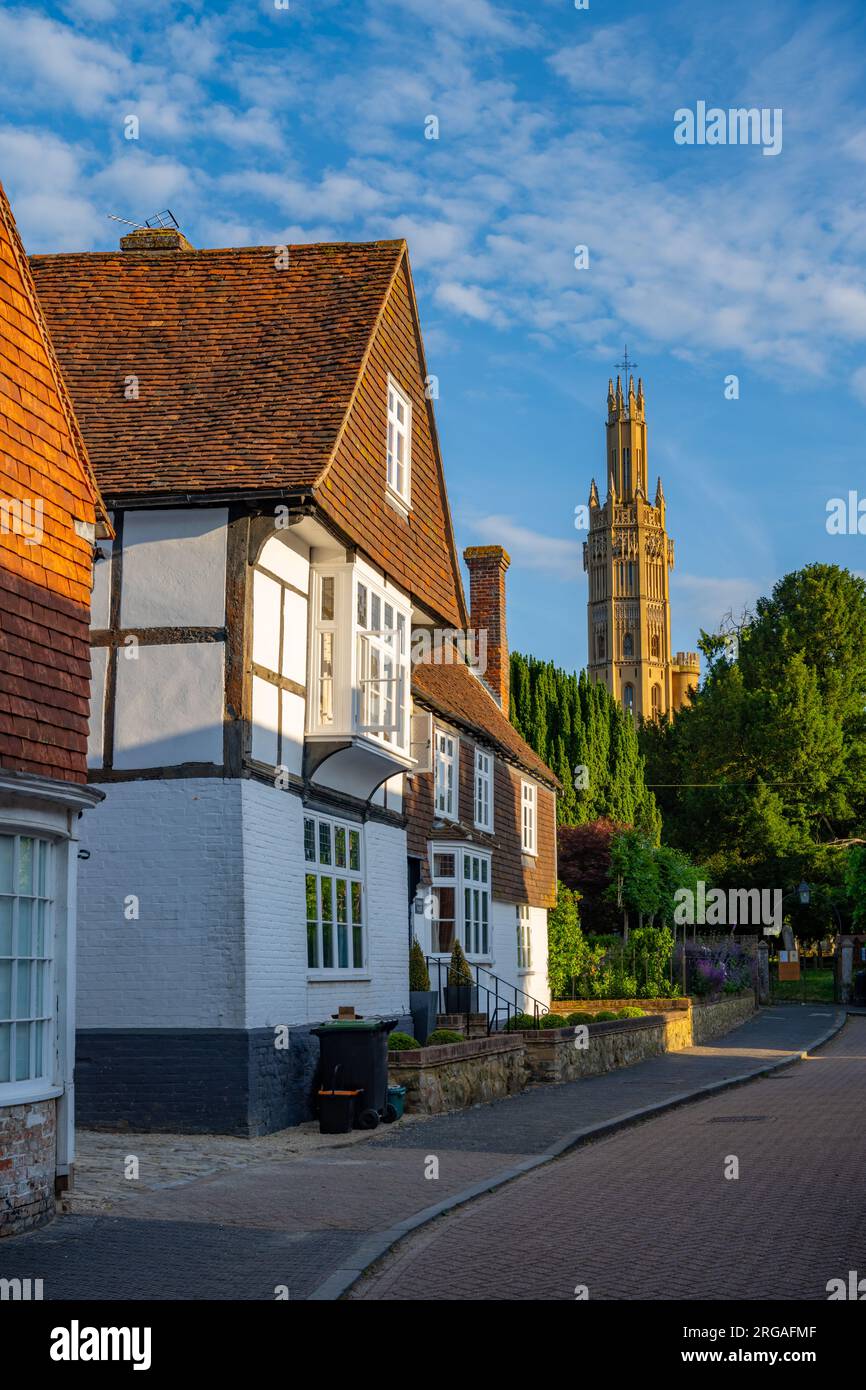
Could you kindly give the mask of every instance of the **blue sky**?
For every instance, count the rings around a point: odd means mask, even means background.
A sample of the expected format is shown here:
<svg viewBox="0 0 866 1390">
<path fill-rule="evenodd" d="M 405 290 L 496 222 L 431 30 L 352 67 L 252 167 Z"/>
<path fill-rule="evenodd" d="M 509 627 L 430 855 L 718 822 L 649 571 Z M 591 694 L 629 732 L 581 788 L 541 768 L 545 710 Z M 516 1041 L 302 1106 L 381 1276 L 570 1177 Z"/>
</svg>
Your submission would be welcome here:
<svg viewBox="0 0 866 1390">
<path fill-rule="evenodd" d="M 866 10 L 861 4 L 598 0 L 577 11 L 572 0 L 302 0 L 188 4 L 119 0 L 62 0 L 48 8 L 0 4 L 0 169 L 29 251 L 110 249 L 121 231 L 108 212 L 138 221 L 169 205 L 195 246 L 407 236 L 431 369 L 441 380 L 437 414 L 459 544 L 502 541 L 512 554 L 509 591 L 511 644 L 575 669 L 586 661 L 585 582 L 573 512 L 603 468 L 607 379 L 626 341 L 646 384 L 650 474 L 663 479 L 678 562 L 672 578 L 674 648 L 694 648 L 698 633 L 767 592 L 782 573 L 819 558 L 863 569 L 863 538 L 826 534 L 826 501 L 866 487 L 861 441 L 866 421 L 866 119 L 863 92 Z M 782 108 L 783 146 L 774 158 L 755 146 L 681 146 L 673 140 L 675 110 L 697 104 Z M 589 268 L 575 270 L 574 247 L 589 246 Z M 724 399 L 727 375 L 739 376 L 739 400 Z M 139 140 L 124 139 L 124 119 L 139 117 Z M 429 115 L 439 118 L 439 140 L 424 139 Z"/>
</svg>

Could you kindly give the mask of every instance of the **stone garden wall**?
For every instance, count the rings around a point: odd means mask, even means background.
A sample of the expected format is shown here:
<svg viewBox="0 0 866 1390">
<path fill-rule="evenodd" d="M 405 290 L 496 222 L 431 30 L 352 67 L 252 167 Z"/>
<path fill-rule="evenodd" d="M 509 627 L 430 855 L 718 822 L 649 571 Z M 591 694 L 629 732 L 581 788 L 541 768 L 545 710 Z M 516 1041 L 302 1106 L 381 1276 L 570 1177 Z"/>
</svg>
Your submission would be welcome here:
<svg viewBox="0 0 866 1390">
<path fill-rule="evenodd" d="M 435 1046 L 391 1055 L 389 1066 L 389 1082 L 406 1087 L 405 1110 L 409 1113 L 443 1113 L 502 1098 L 522 1091 L 527 1083 L 524 1039 L 521 1033 L 496 1035 L 460 1043 Z"/>
<path fill-rule="evenodd" d="M 512 1033 L 393 1054 L 389 1066 L 390 1083 L 406 1086 L 406 1113 L 444 1113 L 518 1093 L 529 1084 L 558 1083 L 599 1075 L 669 1052 L 712 1041 L 746 1021 L 756 1011 L 754 994 L 724 998 L 712 1003 L 698 1003 L 685 999 L 556 1002 L 556 1013 L 582 1011 L 590 1014 L 636 1004 L 650 1011 L 644 1017 L 589 1023 L 589 1047 L 581 1047 L 574 1027 Z"/>
</svg>

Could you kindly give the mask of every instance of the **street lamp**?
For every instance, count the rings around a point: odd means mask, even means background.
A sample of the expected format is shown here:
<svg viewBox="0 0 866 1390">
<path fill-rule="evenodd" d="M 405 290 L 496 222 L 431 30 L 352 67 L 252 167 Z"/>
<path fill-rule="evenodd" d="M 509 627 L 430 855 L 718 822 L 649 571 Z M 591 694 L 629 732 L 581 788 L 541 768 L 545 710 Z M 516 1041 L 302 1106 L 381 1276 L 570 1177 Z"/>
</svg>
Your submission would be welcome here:
<svg viewBox="0 0 866 1390">
<path fill-rule="evenodd" d="M 811 893 L 809 884 L 804 879 L 799 885 L 797 890 L 801 904 L 809 906 Z"/>
</svg>

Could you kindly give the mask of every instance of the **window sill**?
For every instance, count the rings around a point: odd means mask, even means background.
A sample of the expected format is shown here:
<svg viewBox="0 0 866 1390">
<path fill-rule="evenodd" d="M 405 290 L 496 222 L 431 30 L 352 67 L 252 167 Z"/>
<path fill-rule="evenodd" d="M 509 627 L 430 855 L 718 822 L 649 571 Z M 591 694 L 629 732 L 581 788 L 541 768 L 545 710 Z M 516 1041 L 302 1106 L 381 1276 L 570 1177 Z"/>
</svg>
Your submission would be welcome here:
<svg viewBox="0 0 866 1390">
<path fill-rule="evenodd" d="M 47 1100 L 60 1098 L 64 1093 L 64 1087 L 56 1085 L 43 1081 L 21 1082 L 0 1084 L 0 1106 L 7 1106 L 33 1104 Z"/>
<path fill-rule="evenodd" d="M 411 503 L 389 487 L 386 487 L 386 501 L 404 520 L 408 522 L 411 511 Z"/>
<path fill-rule="evenodd" d="M 492 824 L 488 826 L 474 822 L 473 824 L 476 831 L 480 833 L 492 836 L 494 832 Z"/>
<path fill-rule="evenodd" d="M 340 981 L 370 982 L 372 978 L 369 972 L 363 969 L 359 971 L 344 969 L 308 971 L 306 979 L 309 984 L 342 982 Z"/>
</svg>

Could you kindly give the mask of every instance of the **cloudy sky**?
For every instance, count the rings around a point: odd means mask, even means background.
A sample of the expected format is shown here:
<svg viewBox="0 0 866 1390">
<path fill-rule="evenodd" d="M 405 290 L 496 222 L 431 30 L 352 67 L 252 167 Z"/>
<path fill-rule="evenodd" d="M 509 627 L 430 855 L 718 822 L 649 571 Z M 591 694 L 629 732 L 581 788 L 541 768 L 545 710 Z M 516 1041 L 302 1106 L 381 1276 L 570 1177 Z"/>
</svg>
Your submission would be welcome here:
<svg viewBox="0 0 866 1390">
<path fill-rule="evenodd" d="M 459 543 L 503 542 L 512 555 L 509 596 L 512 645 L 575 669 L 586 661 L 585 581 L 573 512 L 603 468 L 607 379 L 626 342 L 644 377 L 650 426 L 649 470 L 663 479 L 678 562 L 672 578 L 674 648 L 694 648 L 699 629 L 750 603 L 787 571 L 818 558 L 864 569 L 864 538 L 826 534 L 827 499 L 866 487 L 861 441 L 866 421 L 866 122 L 862 81 L 866 12 L 861 3 L 733 0 L 593 0 L 582 10 L 571 0 L 246 0 L 185 4 L 160 0 L 62 0 L 49 6 L 0 5 L 0 170 L 30 251 L 110 249 L 122 230 L 107 213 L 139 221 L 169 206 L 195 246 L 406 236 L 409 242 L 431 369 L 440 378 L 438 416 Z M 754 145 L 679 145 L 673 113 L 699 104 L 782 110 L 782 149 L 773 157 Z M 739 378 L 739 400 L 724 397 L 729 375 Z M 577 245 L 589 248 L 589 266 L 575 267 Z M 124 138 L 135 115 L 139 139 Z"/>
</svg>

